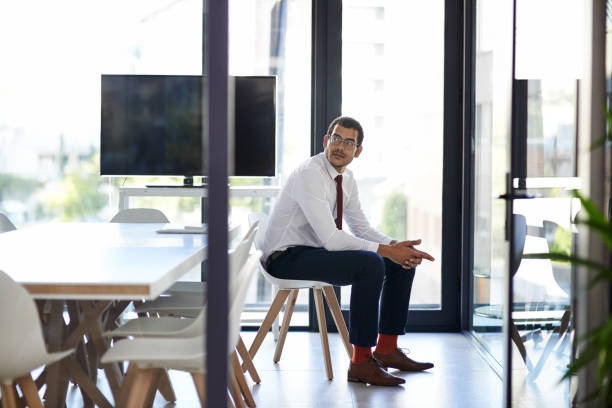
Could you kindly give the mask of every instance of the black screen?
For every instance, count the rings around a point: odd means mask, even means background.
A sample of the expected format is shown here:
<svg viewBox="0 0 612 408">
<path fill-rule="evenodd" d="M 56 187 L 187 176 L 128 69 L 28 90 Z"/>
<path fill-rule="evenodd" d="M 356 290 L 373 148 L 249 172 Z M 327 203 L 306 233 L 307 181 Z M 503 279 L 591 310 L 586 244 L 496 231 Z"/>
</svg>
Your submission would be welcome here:
<svg viewBox="0 0 612 408">
<path fill-rule="evenodd" d="M 235 147 L 234 154 L 234 170 L 233 175 L 240 176 L 275 176 L 275 153 L 276 143 L 275 136 L 276 132 L 275 119 L 275 87 L 276 81 L 275 77 L 235 77 L 235 97 L 234 101 L 235 107 L 234 140 Z"/>
<path fill-rule="evenodd" d="M 202 127 L 207 125 L 202 121 L 202 76 L 144 75 L 102 75 L 101 132 L 101 146 L 100 167 L 102 175 L 113 176 L 206 176 L 206 168 L 202 169 Z M 234 77 L 234 160 L 235 170 L 229 175 L 240 176 L 275 176 L 275 148 L 276 142 L 275 107 L 276 77 Z"/>
</svg>

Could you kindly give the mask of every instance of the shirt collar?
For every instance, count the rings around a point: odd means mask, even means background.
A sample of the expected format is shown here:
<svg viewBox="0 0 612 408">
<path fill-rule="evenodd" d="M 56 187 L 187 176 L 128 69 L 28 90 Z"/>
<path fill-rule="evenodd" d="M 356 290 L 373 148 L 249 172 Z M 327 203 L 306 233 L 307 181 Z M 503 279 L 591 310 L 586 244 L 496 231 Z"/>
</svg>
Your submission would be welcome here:
<svg viewBox="0 0 612 408">
<path fill-rule="evenodd" d="M 325 155 L 325 151 L 320 153 L 322 160 L 324 164 L 324 166 L 332 180 L 336 180 L 334 179 L 339 175 L 343 175 L 343 179 L 346 174 L 346 170 L 344 173 L 339 173 L 333 166 L 329 161 Z"/>
</svg>

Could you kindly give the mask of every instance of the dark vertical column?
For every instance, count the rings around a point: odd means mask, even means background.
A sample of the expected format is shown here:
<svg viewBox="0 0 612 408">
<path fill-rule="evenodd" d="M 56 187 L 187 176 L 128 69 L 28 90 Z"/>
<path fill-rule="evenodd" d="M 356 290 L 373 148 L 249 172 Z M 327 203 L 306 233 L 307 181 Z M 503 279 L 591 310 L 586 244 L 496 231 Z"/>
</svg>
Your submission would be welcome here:
<svg viewBox="0 0 612 408">
<path fill-rule="evenodd" d="M 342 59 L 342 0 L 312 0 L 312 67 L 311 130 L 312 134 L 311 145 L 311 154 L 313 155 L 323 150 L 323 137 L 327 130 L 327 126 L 333 119 L 341 114 L 342 83 L 341 79 Z"/>
<path fill-rule="evenodd" d="M 517 132 L 515 116 L 520 116 L 515 111 L 516 105 L 514 102 L 515 96 L 521 94 L 520 84 L 515 80 L 516 66 L 516 0 L 513 0 L 512 23 L 512 68 L 511 72 L 512 80 L 511 122 L 510 159 L 510 172 L 507 176 L 505 193 L 508 197 L 506 200 L 506 239 L 509 240 L 509 252 L 508 254 L 509 264 L 505 281 L 505 297 L 507 301 L 504 308 L 503 321 L 503 325 L 505 337 L 504 342 L 504 359 L 505 367 L 503 396 L 504 394 L 504 406 L 508 407 L 512 407 L 512 376 L 513 370 L 512 357 L 513 351 L 511 335 L 512 312 L 514 296 L 513 295 L 513 275 L 511 272 L 515 270 L 514 265 L 516 261 L 515 257 L 513 256 L 516 243 L 513 238 L 515 226 L 513 220 L 513 180 L 517 171 L 516 147 L 514 139 Z"/>
<path fill-rule="evenodd" d="M 443 163 L 442 210 L 442 266 L 441 270 L 442 294 L 441 301 L 442 310 L 440 324 L 452 329 L 458 329 L 460 317 L 460 300 L 459 293 L 461 278 L 460 270 L 461 260 L 461 204 L 462 200 L 461 177 L 462 155 L 463 105 L 463 36 L 464 32 L 463 19 L 463 3 L 450 0 L 445 0 L 444 40 L 444 103 L 443 126 Z"/>
<path fill-rule="evenodd" d="M 329 123 L 341 114 L 342 82 L 341 78 L 342 60 L 342 0 L 312 0 L 312 46 L 311 111 L 311 156 L 323 151 L 323 139 Z M 309 301 L 309 326 L 311 330 L 318 330 L 318 323 L 316 315 L 312 290 L 310 290 Z M 325 306 L 326 316 L 329 331 L 335 331 L 336 329 L 327 306 Z M 336 296 L 341 301 L 339 288 L 335 288 Z"/>
<path fill-rule="evenodd" d="M 205 2 L 205 18 L 204 64 L 205 70 L 204 83 L 208 98 L 205 105 L 204 115 L 208 117 L 208 134 L 204 136 L 203 146 L 208 146 L 208 151 L 202 156 L 208 158 L 208 209 L 210 213 L 208 219 L 208 260 L 207 320 L 206 347 L 206 389 L 206 407 L 227 407 L 228 361 L 228 256 L 227 252 L 228 232 L 228 145 L 227 140 L 228 124 L 228 0 L 213 0 Z"/>
<path fill-rule="evenodd" d="M 474 122 L 475 116 L 475 79 L 476 31 L 476 0 L 465 0 L 464 5 L 464 32 L 463 37 L 464 51 L 463 66 L 464 70 L 463 83 L 463 146 L 462 219 L 461 257 L 462 261 L 461 286 L 461 330 L 470 330 L 472 325 L 473 277 L 473 242 L 474 224 L 473 220 L 474 200 L 474 154 L 473 137 L 475 133 L 475 126 Z"/>
</svg>

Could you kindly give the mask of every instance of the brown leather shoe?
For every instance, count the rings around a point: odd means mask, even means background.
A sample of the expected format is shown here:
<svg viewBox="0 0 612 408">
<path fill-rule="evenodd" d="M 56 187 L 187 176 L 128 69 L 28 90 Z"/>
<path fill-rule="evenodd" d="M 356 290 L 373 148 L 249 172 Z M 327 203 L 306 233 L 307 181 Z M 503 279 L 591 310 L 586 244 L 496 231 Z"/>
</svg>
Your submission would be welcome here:
<svg viewBox="0 0 612 408">
<path fill-rule="evenodd" d="M 422 371 L 434 367 L 433 364 L 428 362 L 424 363 L 415 361 L 409 358 L 403 350 L 398 348 L 389 354 L 381 354 L 374 351 L 373 354 L 374 358 L 380 362 L 381 366 L 385 368 L 390 367 L 405 371 Z"/>
<path fill-rule="evenodd" d="M 378 361 L 373 358 L 369 358 L 368 360 L 360 364 L 355 364 L 351 362 L 348 371 L 348 381 L 369 383 L 373 385 L 388 386 L 398 385 L 405 383 L 405 380 L 388 373 L 383 369 Z"/>
</svg>

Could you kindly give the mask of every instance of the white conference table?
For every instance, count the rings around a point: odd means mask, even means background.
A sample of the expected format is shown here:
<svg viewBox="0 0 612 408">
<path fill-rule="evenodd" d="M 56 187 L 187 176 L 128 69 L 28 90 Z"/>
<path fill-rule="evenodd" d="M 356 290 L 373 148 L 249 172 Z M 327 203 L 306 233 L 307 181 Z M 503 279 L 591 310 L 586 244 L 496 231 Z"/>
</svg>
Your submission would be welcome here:
<svg viewBox="0 0 612 408">
<path fill-rule="evenodd" d="M 34 297 L 39 299 L 126 300 L 154 299 L 185 273 L 206 259 L 207 236 L 203 234 L 162 234 L 155 232 L 161 228 L 177 227 L 170 224 L 77 223 L 50 223 L 37 225 L 0 234 L 0 269 L 24 286 Z"/>
<path fill-rule="evenodd" d="M 154 299 L 188 271 L 206 259 L 207 234 L 160 234 L 155 231 L 164 228 L 181 228 L 182 225 L 160 224 L 85 223 L 46 223 L 0 234 L 0 269 L 20 283 L 38 300 L 52 301 L 50 317 L 45 327 L 49 349 L 53 351 L 77 348 L 77 355 L 47 367 L 37 381 L 37 385 L 47 384 L 47 406 L 64 406 L 68 378 L 80 386 L 84 399 L 106 408 L 113 406 L 95 386 L 98 364 L 92 355 L 102 356 L 108 346 L 107 339 L 102 337 L 103 314 L 116 306 L 118 300 L 131 300 Z M 115 400 L 117 400 L 122 375 L 119 366 L 102 365 Z M 63 318 L 65 309 L 69 311 L 71 322 L 66 324 Z M 235 236 L 239 228 L 231 227 L 229 236 Z M 89 340 L 83 343 L 84 336 Z"/>
</svg>

